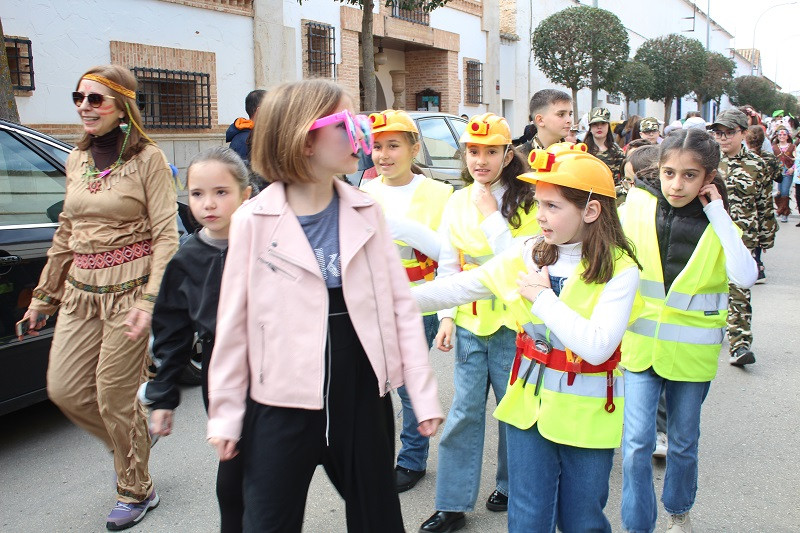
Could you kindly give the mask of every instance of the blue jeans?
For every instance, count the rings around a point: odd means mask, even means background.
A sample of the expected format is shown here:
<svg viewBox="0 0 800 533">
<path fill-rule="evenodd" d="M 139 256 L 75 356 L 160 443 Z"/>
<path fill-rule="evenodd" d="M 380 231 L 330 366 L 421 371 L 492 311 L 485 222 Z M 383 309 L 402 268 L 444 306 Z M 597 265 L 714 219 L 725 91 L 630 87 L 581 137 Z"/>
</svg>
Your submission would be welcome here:
<svg viewBox="0 0 800 533">
<path fill-rule="evenodd" d="M 474 510 L 480 484 L 486 419 L 486 404 L 490 385 L 498 403 L 504 396 L 516 349 L 515 343 L 516 332 L 502 326 L 496 333 L 486 336 L 478 336 L 463 328 L 456 327 L 456 356 L 454 372 L 455 394 L 445 424 L 439 447 L 435 508 L 440 511 L 465 512 Z M 496 490 L 508 495 L 508 471 L 506 445 L 506 424 L 498 422 L 498 464 L 496 478 Z"/>
<path fill-rule="evenodd" d="M 779 185 L 779 190 L 781 196 L 789 197 L 791 192 L 791 187 L 793 179 L 793 175 L 791 174 L 784 173 L 781 181 Z"/>
<path fill-rule="evenodd" d="M 411 402 L 404 385 L 396 389 L 402 405 L 402 427 L 400 435 L 401 447 L 397 459 L 397 466 L 416 471 L 421 471 L 426 469 L 429 447 L 429 438 L 421 435 L 418 431 L 418 424 L 412 408 Z M 438 331 L 439 321 L 436 314 L 422 316 L 427 343 L 430 348 Z"/>
<path fill-rule="evenodd" d="M 659 376 L 651 368 L 642 372 L 625 371 L 625 395 L 624 432 L 622 445 L 623 459 L 622 521 L 625 529 L 631 532 L 652 532 L 655 528 L 657 517 L 657 509 L 652 470 L 652 456 L 656 442 L 656 413 L 660 394 L 663 386 L 666 394 L 668 448 L 662 502 L 668 514 L 680 514 L 688 512 L 694 504 L 697 489 L 698 451 L 701 406 L 709 390 L 710 382 L 684 382 L 668 380 Z"/>
<path fill-rule="evenodd" d="M 507 429 L 510 483 L 508 518 L 509 533 L 554 533 L 557 527 L 566 533 L 602 532 L 611 533 L 611 526 L 603 511 L 608 499 L 609 489 L 609 478 L 613 461 L 614 449 L 595 449 L 581 448 L 555 443 L 541 436 L 537 424 L 527 431 L 509 425 Z"/>
</svg>

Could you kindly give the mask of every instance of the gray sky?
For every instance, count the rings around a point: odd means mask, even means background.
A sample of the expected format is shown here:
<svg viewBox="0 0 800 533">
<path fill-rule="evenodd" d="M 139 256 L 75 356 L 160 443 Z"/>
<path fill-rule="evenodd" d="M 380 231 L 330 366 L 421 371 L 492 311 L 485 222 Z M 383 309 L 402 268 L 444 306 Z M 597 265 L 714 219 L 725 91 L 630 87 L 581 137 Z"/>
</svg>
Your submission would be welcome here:
<svg viewBox="0 0 800 533">
<path fill-rule="evenodd" d="M 710 17 L 735 36 L 733 43 L 734 48 L 751 48 L 753 44 L 753 34 L 756 23 L 755 47 L 761 50 L 764 74 L 778 83 L 784 92 L 800 91 L 800 63 L 798 57 L 800 47 L 800 1 L 791 2 L 787 0 L 710 0 Z M 708 0 L 694 0 L 695 4 L 705 12 L 708 7 Z"/>
</svg>

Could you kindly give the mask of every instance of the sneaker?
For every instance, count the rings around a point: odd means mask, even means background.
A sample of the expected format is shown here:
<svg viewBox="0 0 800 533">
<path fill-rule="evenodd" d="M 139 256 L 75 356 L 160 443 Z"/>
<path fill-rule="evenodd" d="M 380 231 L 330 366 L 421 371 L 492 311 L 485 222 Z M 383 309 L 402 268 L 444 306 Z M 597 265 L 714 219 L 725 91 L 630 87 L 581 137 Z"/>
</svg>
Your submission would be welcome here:
<svg viewBox="0 0 800 533">
<path fill-rule="evenodd" d="M 788 221 L 788 216 L 786 215 L 780 215 L 780 221 L 784 223 L 787 223 Z"/>
<path fill-rule="evenodd" d="M 657 432 L 657 437 L 655 449 L 652 455 L 655 458 L 659 459 L 663 459 L 666 457 L 668 448 L 668 442 L 666 433 L 662 432 Z"/>
<path fill-rule="evenodd" d="M 126 503 L 118 501 L 107 518 L 107 529 L 114 531 L 123 530 L 131 527 L 139 523 L 144 517 L 148 510 L 156 508 L 161 501 L 154 489 L 150 496 L 143 501 L 138 503 Z"/>
<path fill-rule="evenodd" d="M 400 493 L 407 491 L 414 487 L 419 481 L 426 474 L 426 470 L 417 471 L 404 468 L 398 465 L 395 469 L 396 487 L 397 492 Z"/>
<path fill-rule="evenodd" d="M 760 265 L 758 270 L 758 274 L 757 279 L 755 283 L 757 284 L 761 284 L 765 283 L 766 279 L 765 273 L 765 269 L 763 265 Z"/>
<path fill-rule="evenodd" d="M 692 533 L 692 528 L 689 512 L 676 515 L 669 515 L 668 520 L 668 526 L 666 531 L 669 533 Z"/>
<path fill-rule="evenodd" d="M 738 347 L 732 354 L 731 352 L 729 363 L 734 366 L 742 366 L 755 363 L 756 359 L 753 352 L 744 347 Z"/>
</svg>

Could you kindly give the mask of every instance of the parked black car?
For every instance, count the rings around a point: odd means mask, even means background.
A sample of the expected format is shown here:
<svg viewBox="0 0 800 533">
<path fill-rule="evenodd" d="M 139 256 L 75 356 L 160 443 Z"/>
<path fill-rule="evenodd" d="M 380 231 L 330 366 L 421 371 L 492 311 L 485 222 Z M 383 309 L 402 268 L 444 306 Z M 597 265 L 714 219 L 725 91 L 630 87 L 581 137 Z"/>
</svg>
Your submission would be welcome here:
<svg viewBox="0 0 800 533">
<path fill-rule="evenodd" d="M 46 260 L 46 255 L 57 227 L 65 192 L 65 164 L 72 147 L 68 144 L 26 127 L 0 120 L 0 370 L 0 416 L 46 399 L 46 371 L 55 318 L 51 317 L 38 336 L 27 336 L 20 342 L 14 332 L 15 323 L 24 315 Z M 187 205 L 179 203 L 179 231 L 185 232 L 187 227 L 192 228 Z M 194 366 L 186 371 L 193 375 Z"/>
</svg>

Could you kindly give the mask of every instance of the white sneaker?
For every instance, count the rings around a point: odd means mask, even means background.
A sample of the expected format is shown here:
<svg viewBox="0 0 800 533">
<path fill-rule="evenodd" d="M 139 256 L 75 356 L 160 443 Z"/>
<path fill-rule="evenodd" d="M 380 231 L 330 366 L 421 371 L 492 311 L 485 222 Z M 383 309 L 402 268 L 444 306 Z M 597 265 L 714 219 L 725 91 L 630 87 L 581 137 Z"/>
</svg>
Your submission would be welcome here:
<svg viewBox="0 0 800 533">
<path fill-rule="evenodd" d="M 784 223 L 787 223 L 788 221 L 788 216 L 786 215 L 781 215 L 780 217 L 780 221 Z"/>
<path fill-rule="evenodd" d="M 657 437 L 656 446 L 653 455 L 654 458 L 663 459 L 666 457 L 668 448 L 668 442 L 666 433 L 658 432 Z"/>
<path fill-rule="evenodd" d="M 692 528 L 689 513 L 687 513 L 676 515 L 669 515 L 668 522 L 667 532 L 676 533 L 692 533 Z"/>
</svg>

